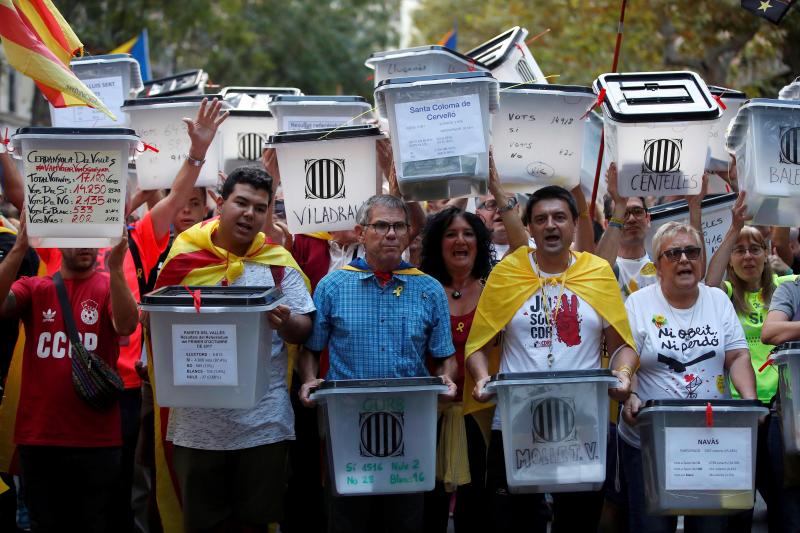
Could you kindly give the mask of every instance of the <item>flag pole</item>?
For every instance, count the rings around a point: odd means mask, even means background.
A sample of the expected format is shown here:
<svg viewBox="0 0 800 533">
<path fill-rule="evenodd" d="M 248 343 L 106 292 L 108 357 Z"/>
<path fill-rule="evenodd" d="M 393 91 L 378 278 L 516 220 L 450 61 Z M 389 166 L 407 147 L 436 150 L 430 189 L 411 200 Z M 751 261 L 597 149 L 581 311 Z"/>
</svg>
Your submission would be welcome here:
<svg viewBox="0 0 800 533">
<path fill-rule="evenodd" d="M 595 208 L 603 157 L 604 147 L 604 128 L 602 128 L 594 181 L 591 198 L 591 202 L 589 206 L 590 218 L 594 219 Z M 627 2 L 627 0 L 621 0 L 621 5 L 619 21 L 611 72 L 617 72 L 618 64 L 622 41 L 623 34 L 624 18 Z"/>
</svg>

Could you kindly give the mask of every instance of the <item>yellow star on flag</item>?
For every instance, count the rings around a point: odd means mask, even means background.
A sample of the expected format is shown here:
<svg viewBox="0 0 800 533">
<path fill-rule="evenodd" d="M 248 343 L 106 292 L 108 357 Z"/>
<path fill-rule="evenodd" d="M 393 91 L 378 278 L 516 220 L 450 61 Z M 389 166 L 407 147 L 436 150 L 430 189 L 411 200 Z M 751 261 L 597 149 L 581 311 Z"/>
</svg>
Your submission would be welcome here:
<svg viewBox="0 0 800 533">
<path fill-rule="evenodd" d="M 765 0 L 767 1 L 760 1 L 760 5 L 758 9 L 765 12 L 770 8 L 773 7 L 770 3 L 770 0 Z"/>
</svg>

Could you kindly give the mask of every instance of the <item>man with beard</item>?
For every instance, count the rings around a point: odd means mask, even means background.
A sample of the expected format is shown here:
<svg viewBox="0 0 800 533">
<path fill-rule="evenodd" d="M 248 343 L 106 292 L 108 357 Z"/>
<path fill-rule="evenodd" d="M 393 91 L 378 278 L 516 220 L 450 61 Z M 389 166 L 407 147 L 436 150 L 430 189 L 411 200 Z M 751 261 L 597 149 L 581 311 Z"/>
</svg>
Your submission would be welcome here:
<svg viewBox="0 0 800 533">
<path fill-rule="evenodd" d="M 26 501 L 34 531 L 108 531 L 114 518 L 114 499 L 122 474 L 122 443 L 119 403 L 101 411 L 93 408 L 78 395 L 72 382 L 72 347 L 68 335 L 53 276 L 14 279 L 29 247 L 24 222 L 16 242 L 0 266 L 0 316 L 20 318 L 24 324 L 26 336 L 18 411 L 25 414 L 16 418 L 14 437 L 20 461 Z M 97 249 L 61 249 L 62 261 L 58 273 L 63 280 L 77 331 L 83 345 L 116 369 L 120 337 L 133 333 L 138 325 L 137 305 L 124 277 L 123 262 L 127 249 L 127 239 L 123 238 L 109 253 L 108 274 L 96 271 Z"/>
<path fill-rule="evenodd" d="M 610 396 L 623 400 L 628 396 L 633 372 L 638 362 L 626 312 L 612 271 L 605 261 L 589 253 L 571 251 L 579 213 L 574 199 L 568 190 L 556 186 L 547 186 L 531 195 L 525 211 L 528 228 L 537 248 L 522 247 L 513 252 L 494 268 L 479 301 L 465 351 L 468 372 L 465 378 L 465 391 L 471 392 L 476 401 L 485 402 L 491 397 L 483 388 L 490 378 L 490 369 L 514 373 L 600 369 L 603 342 L 607 345 L 615 375 L 620 379 L 620 388 L 610 389 Z M 497 532 L 546 531 L 546 522 L 530 514 L 541 505 L 544 494 L 511 495 L 507 487 L 500 414 L 498 409 L 493 420 L 487 462 L 487 486 L 491 496 L 492 520 Z M 596 531 L 603 499 L 601 491 L 554 494 L 554 532 Z M 495 349 L 500 331 L 504 331 L 499 349 Z M 472 411 L 477 405 L 465 406 L 465 411 Z M 465 404 L 471 400 L 465 393 Z"/>
</svg>

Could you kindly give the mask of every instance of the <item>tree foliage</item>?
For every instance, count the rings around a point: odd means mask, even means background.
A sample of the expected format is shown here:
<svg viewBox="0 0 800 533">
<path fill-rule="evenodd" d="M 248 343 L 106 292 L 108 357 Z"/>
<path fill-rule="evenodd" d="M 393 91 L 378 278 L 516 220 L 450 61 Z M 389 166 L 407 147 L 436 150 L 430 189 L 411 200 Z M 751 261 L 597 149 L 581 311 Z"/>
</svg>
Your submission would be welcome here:
<svg viewBox="0 0 800 533">
<path fill-rule="evenodd" d="M 648 71 L 689 69 L 698 72 L 708 83 L 748 90 L 749 94 L 775 97 L 779 88 L 800 73 L 800 53 L 796 45 L 800 36 L 800 8 L 791 11 L 778 28 L 740 8 L 740 0 L 631 0 L 627 3 L 623 40 L 618 71 Z M 415 37 L 418 44 L 434 42 L 452 26 L 454 17 L 458 24 L 459 50 L 466 51 L 514 25 L 526 27 L 532 36 L 549 28 L 550 32 L 529 45 L 545 75 L 558 74 L 555 83 L 574 83 L 587 85 L 600 74 L 611 70 L 621 0 L 551 0 L 534 2 L 523 0 L 422 0 L 414 18 L 419 34 Z"/>
<path fill-rule="evenodd" d="M 371 87 L 364 61 L 373 51 L 396 47 L 397 35 L 391 22 L 399 10 L 399 0 L 313 0 L 183 0 L 179 2 L 164 2 L 153 0 L 56 0 L 56 5 L 92 54 L 104 53 L 138 34 L 142 28 L 148 28 L 153 75 L 157 77 L 193 68 L 204 68 L 216 85 L 297 86 L 308 94 L 371 94 Z"/>
</svg>

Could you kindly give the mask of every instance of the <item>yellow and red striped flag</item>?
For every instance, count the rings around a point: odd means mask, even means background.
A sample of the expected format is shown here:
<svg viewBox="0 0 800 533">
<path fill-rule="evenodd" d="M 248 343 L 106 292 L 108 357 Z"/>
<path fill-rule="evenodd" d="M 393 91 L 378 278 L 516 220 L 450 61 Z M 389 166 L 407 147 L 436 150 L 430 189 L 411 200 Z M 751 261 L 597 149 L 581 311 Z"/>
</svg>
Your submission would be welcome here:
<svg viewBox="0 0 800 533">
<path fill-rule="evenodd" d="M 82 83 L 69 68 L 70 58 L 74 55 L 83 53 L 83 46 L 68 24 L 50 0 L 0 0 L 0 19 L 3 23 L 0 27 L 0 36 L 7 59 L 13 68 L 33 79 L 48 101 L 56 108 L 85 105 L 98 110 L 115 120 L 116 118 L 97 96 Z"/>
</svg>

